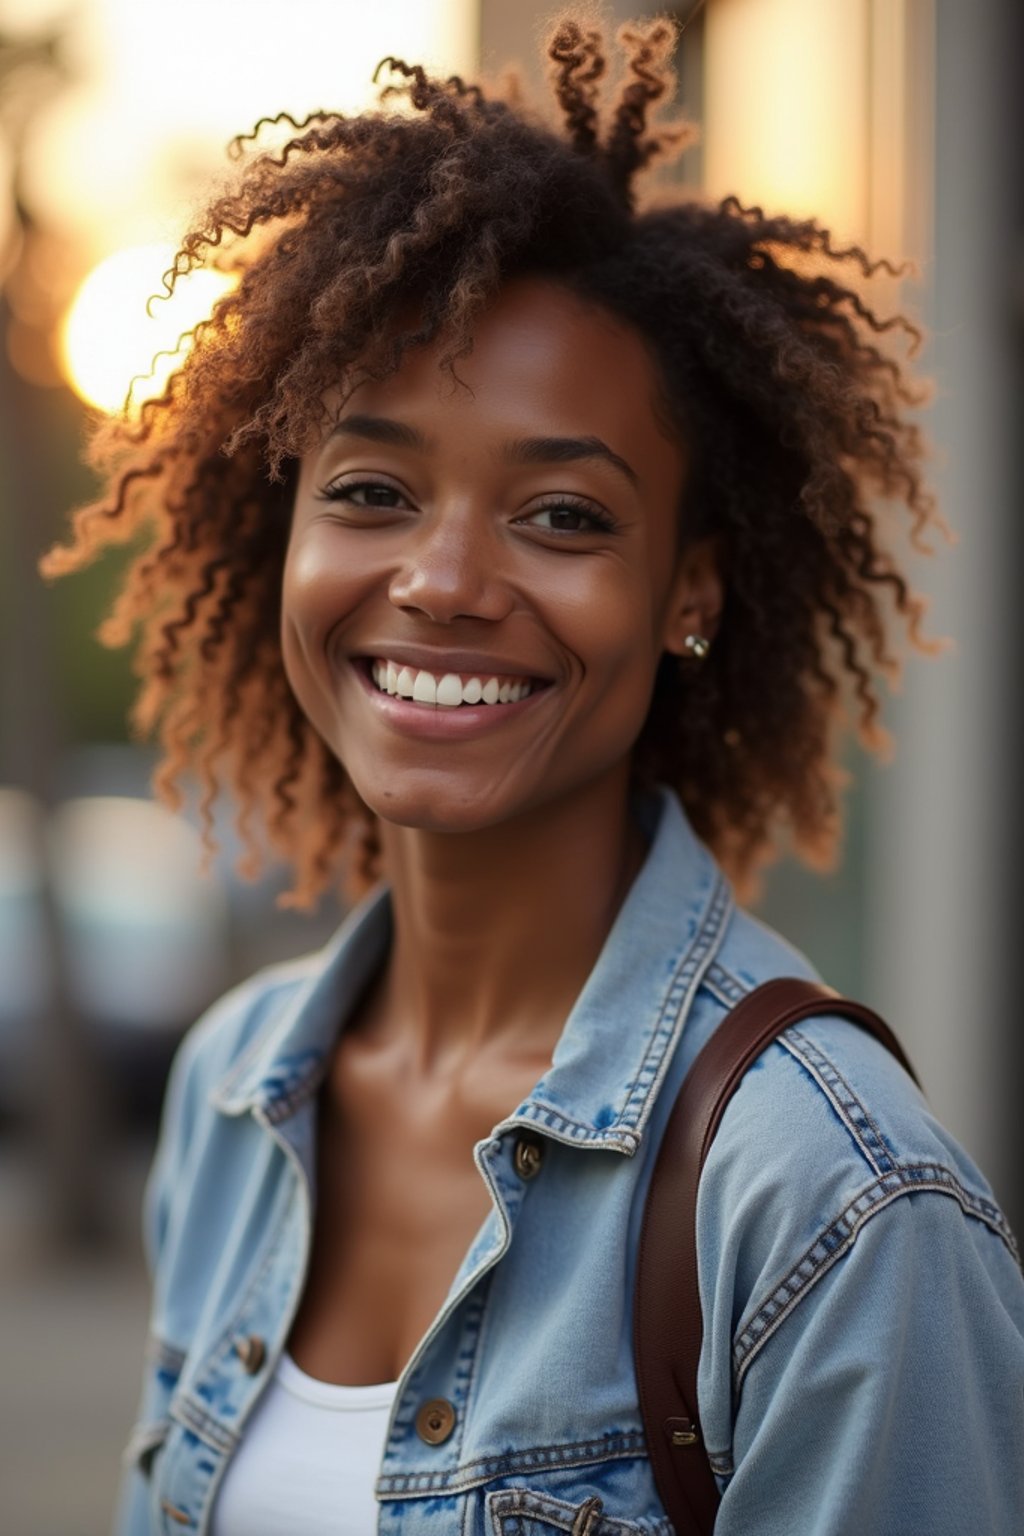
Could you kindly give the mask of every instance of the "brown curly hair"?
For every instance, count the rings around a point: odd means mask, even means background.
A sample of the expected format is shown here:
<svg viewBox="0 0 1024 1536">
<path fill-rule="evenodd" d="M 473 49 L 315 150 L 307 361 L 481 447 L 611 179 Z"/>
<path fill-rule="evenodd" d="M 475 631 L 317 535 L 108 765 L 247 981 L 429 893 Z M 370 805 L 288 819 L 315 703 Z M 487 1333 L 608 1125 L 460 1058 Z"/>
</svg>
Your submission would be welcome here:
<svg viewBox="0 0 1024 1536">
<path fill-rule="evenodd" d="M 142 540 L 99 639 L 111 647 L 136 642 L 135 732 L 158 733 L 164 752 L 155 789 L 173 807 L 185 769 L 199 775 L 207 846 L 213 846 L 211 806 L 225 784 L 237 796 L 246 875 L 259 871 L 267 843 L 293 865 L 296 880 L 284 902 L 305 907 L 349 865 L 370 872 L 374 826 L 337 761 L 303 715 L 286 682 L 279 643 L 280 589 L 297 461 L 326 427 L 326 395 L 393 372 L 407 348 L 440 337 L 454 379 L 481 309 L 513 275 L 543 275 L 606 307 L 645 337 L 659 370 L 665 409 L 693 458 L 680 524 L 684 538 L 717 534 L 727 576 L 726 605 L 713 650 L 699 669 L 664 658 L 634 760 L 637 776 L 676 785 L 693 823 L 743 889 L 785 836 L 808 862 L 828 863 L 841 825 L 833 727 L 851 716 L 866 747 L 883 746 L 875 677 L 900 672 L 888 633 L 896 615 L 920 650 L 923 606 L 880 541 L 877 497 L 888 517 L 903 508 L 915 543 L 929 526 L 945 529 L 919 473 L 925 441 L 905 409 L 923 403 L 926 391 L 881 344 L 888 332 L 918 348 L 921 332 L 902 316 L 880 318 L 838 269 L 852 262 L 862 277 L 908 270 L 835 245 L 822 224 L 662 192 L 637 202 L 636 173 L 694 140 L 689 123 L 651 124 L 655 108 L 672 86 L 673 25 L 661 20 L 620 29 L 621 78 L 612 101 L 600 100 L 608 53 L 600 28 L 571 16 L 556 23 L 547 47 L 561 129 L 524 106 L 518 87 L 491 91 L 391 59 L 379 109 L 351 117 L 320 111 L 298 124 L 280 152 L 252 154 L 231 190 L 217 197 L 182 243 L 165 285 L 214 255 L 239 273 L 160 397 L 101 426 L 91 448 L 107 493 L 75 514 L 72 544 L 50 550 L 41 567 L 48 577 L 79 568 L 108 545 Z M 269 119 L 231 146 L 240 157 Z"/>
</svg>

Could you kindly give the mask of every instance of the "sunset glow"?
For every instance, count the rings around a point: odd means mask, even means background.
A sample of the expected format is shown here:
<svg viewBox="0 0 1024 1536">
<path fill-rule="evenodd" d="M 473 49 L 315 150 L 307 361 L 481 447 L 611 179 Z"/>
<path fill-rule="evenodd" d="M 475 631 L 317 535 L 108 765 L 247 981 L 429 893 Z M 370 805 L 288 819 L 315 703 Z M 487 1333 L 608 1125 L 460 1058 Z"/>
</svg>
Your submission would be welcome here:
<svg viewBox="0 0 1024 1536">
<path fill-rule="evenodd" d="M 173 259 L 173 248 L 149 245 L 126 248 L 102 260 L 83 281 L 66 315 L 61 332 L 61 357 L 68 379 L 84 401 L 106 412 L 118 412 L 127 405 L 134 409 L 145 399 L 160 395 L 173 369 L 180 366 L 187 351 L 188 341 L 178 350 L 179 339 L 200 321 L 208 317 L 217 299 L 229 289 L 233 280 L 225 274 L 203 268 L 178 281 L 171 298 L 155 300 L 147 314 L 147 299 L 162 290 L 161 278 Z"/>
</svg>

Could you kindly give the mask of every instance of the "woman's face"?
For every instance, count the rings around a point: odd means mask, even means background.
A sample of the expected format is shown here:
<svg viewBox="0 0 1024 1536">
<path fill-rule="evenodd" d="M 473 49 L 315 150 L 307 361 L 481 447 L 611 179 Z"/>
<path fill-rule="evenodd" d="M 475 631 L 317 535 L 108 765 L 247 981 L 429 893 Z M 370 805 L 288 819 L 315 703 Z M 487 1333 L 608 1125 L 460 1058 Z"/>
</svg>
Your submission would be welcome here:
<svg viewBox="0 0 1024 1536">
<path fill-rule="evenodd" d="M 463 388 L 438 369 L 439 345 L 410 351 L 393 377 L 358 387 L 326 440 L 302 461 L 284 576 L 282 638 L 287 677 L 303 710 L 346 769 L 361 799 L 379 816 L 398 825 L 446 831 L 476 831 L 540 809 L 625 769 L 648 710 L 657 663 L 664 649 L 679 651 L 686 632 L 711 628 L 720 593 L 708 550 L 679 551 L 678 520 L 686 469 L 685 454 L 658 423 L 655 370 L 640 335 L 605 311 L 586 304 L 556 284 L 534 279 L 511 282 L 475 327 L 473 353 L 456 366 Z"/>
</svg>

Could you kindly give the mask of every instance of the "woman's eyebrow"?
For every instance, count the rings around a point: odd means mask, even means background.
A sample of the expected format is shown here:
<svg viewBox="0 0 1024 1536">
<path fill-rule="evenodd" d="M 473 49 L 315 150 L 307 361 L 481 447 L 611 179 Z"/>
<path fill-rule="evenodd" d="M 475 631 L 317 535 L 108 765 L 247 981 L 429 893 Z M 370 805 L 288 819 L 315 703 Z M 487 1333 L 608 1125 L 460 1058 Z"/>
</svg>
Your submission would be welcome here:
<svg viewBox="0 0 1024 1536">
<path fill-rule="evenodd" d="M 502 455 L 508 462 L 520 464 L 565 463 L 587 459 L 604 461 L 621 473 L 636 488 L 639 478 L 631 465 L 598 437 L 539 436 L 515 440 L 506 445 Z M 431 441 L 413 426 L 390 418 L 364 414 L 343 417 L 333 428 L 330 437 L 353 436 L 378 443 L 427 451 L 431 448 Z"/>
<path fill-rule="evenodd" d="M 638 476 L 630 464 L 596 436 L 576 437 L 545 436 L 517 440 L 507 445 L 503 455 L 511 462 L 527 464 L 540 463 L 565 463 L 585 459 L 604 460 L 626 477 L 634 488 L 638 485 Z"/>
<path fill-rule="evenodd" d="M 424 451 L 430 447 L 428 439 L 414 427 L 393 419 L 365 414 L 358 414 L 344 417 L 336 423 L 330 434 L 331 438 L 342 436 L 354 436 L 367 440 L 393 446 L 408 447 Z"/>
</svg>

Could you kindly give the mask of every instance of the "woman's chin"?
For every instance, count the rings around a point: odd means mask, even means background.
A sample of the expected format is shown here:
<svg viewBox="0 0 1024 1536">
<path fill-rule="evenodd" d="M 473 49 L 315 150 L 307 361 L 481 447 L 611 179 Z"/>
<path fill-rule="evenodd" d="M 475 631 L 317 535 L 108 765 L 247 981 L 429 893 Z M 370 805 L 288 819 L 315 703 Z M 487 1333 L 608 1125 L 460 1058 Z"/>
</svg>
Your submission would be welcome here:
<svg viewBox="0 0 1024 1536">
<path fill-rule="evenodd" d="M 362 801 L 383 825 L 432 834 L 468 834 L 489 829 L 514 817 L 516 808 L 496 803 L 492 795 L 468 790 L 428 788 L 415 790 L 394 788 L 379 783 L 356 786 Z"/>
</svg>

